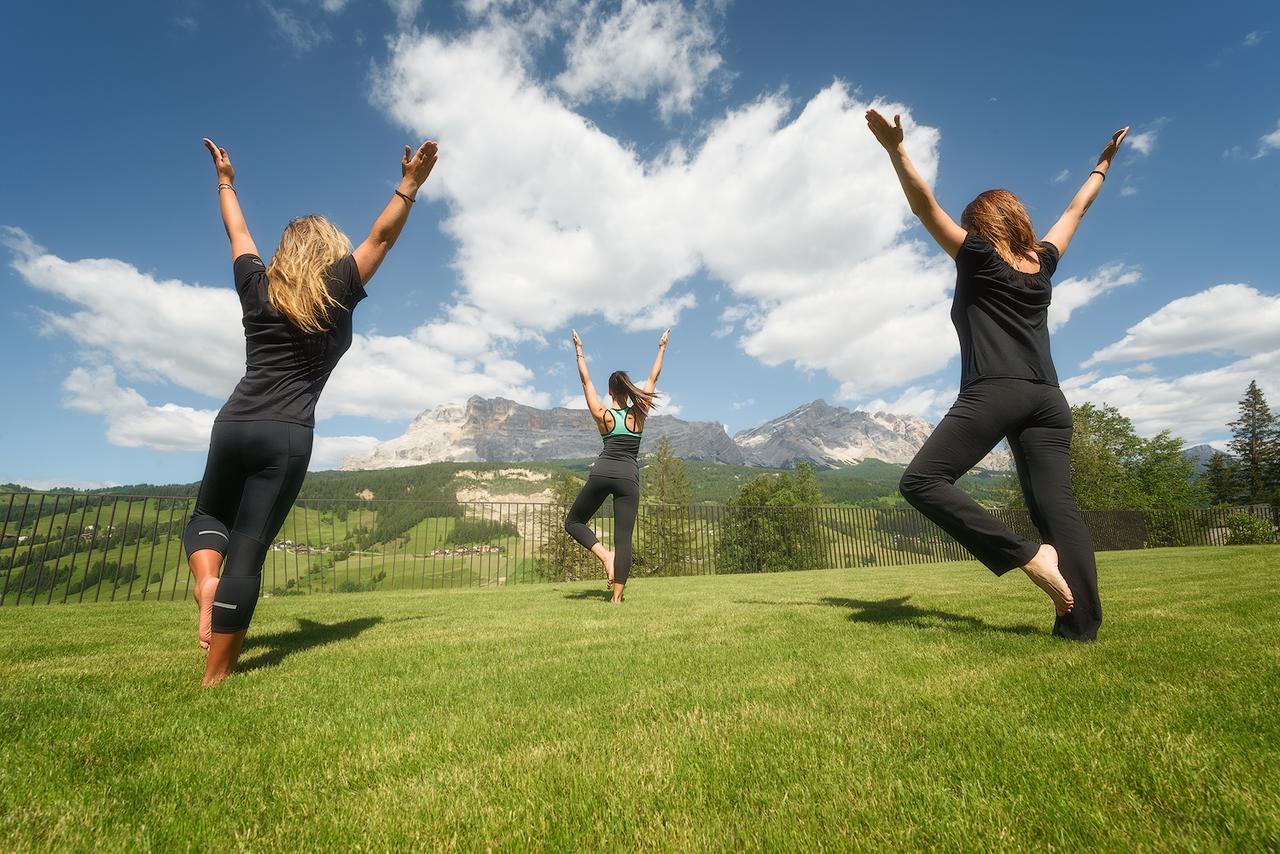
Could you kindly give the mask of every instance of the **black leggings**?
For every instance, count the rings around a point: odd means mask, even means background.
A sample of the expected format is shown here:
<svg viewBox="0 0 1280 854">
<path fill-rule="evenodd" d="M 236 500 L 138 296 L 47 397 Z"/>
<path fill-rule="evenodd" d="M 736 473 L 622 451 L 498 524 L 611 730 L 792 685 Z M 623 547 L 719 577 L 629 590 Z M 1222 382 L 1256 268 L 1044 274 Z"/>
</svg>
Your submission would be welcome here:
<svg viewBox="0 0 1280 854">
<path fill-rule="evenodd" d="M 226 558 L 214 601 L 212 628 L 216 632 L 236 632 L 248 627 L 260 591 L 262 568 L 268 548 L 284 522 L 303 483 L 312 448 L 313 430 L 305 426 L 286 422 L 264 420 L 258 421 L 216 421 L 212 431 L 209 453 L 194 512 L 184 534 L 184 546 L 189 558 L 197 550 L 212 549 Z"/>
<path fill-rule="evenodd" d="M 625 584 L 628 579 L 632 561 L 632 537 L 639 506 L 640 491 L 638 483 L 630 479 L 610 477 L 592 474 L 588 478 L 567 515 L 564 529 L 584 548 L 590 549 L 599 541 L 587 522 L 611 494 L 614 498 L 614 538 L 615 554 L 614 579 L 616 583 Z"/>
<path fill-rule="evenodd" d="M 966 387 L 905 471 L 899 488 L 908 502 L 943 529 L 997 575 L 1027 564 L 1040 545 L 1021 537 L 981 507 L 954 483 L 1005 438 L 1009 441 L 1027 508 L 1043 542 L 1054 546 L 1059 553 L 1060 571 L 1074 594 L 1073 612 L 1055 621 L 1054 634 L 1074 640 L 1094 640 L 1102 619 L 1092 541 L 1072 493 L 1069 451 L 1072 432 L 1071 410 L 1058 387 L 1017 379 L 987 379 Z"/>
</svg>

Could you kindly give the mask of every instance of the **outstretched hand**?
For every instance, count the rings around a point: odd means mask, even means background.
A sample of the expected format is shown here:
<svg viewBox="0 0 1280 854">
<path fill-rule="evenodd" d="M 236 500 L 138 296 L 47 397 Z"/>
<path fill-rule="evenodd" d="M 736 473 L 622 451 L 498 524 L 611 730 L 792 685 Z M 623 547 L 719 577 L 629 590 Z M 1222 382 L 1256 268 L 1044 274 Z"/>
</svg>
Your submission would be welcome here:
<svg viewBox="0 0 1280 854">
<path fill-rule="evenodd" d="M 424 184 L 438 158 L 438 144 L 431 139 L 422 143 L 415 153 L 407 144 L 402 161 L 402 177 L 413 184 L 415 190 Z"/>
<path fill-rule="evenodd" d="M 572 330 L 572 340 L 576 350 L 581 351 L 582 347 L 583 347 L 582 342 L 576 330 Z"/>
<path fill-rule="evenodd" d="M 865 115 L 868 127 L 882 146 L 888 151 L 892 152 L 904 142 L 904 132 L 900 115 L 895 114 L 892 126 L 876 109 L 868 109 Z"/>
<path fill-rule="evenodd" d="M 1099 156 L 1098 161 L 1099 165 L 1106 164 L 1110 164 L 1128 133 L 1130 128 L 1127 126 L 1115 132 Z"/>
<path fill-rule="evenodd" d="M 210 138 L 202 138 L 203 142 L 213 159 L 219 182 L 230 184 L 234 182 L 235 173 L 226 149 L 218 147 Z"/>
<path fill-rule="evenodd" d="M 665 347 L 668 343 L 670 328 L 668 327 L 662 334 L 658 343 L 658 347 Z"/>
</svg>

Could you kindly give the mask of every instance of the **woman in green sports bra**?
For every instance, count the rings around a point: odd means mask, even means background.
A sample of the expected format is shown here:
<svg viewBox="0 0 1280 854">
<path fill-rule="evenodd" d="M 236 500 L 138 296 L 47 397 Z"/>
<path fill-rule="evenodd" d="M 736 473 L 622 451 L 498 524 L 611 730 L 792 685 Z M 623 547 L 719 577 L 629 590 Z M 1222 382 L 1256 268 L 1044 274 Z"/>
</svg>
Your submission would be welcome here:
<svg viewBox="0 0 1280 854">
<path fill-rule="evenodd" d="M 604 442 L 604 446 L 584 486 L 566 517 L 565 530 L 580 544 L 591 551 L 603 564 L 612 594 L 611 603 L 621 603 L 631 564 L 632 537 L 640 499 L 638 455 L 645 419 L 654 405 L 656 384 L 661 371 L 670 329 L 660 337 L 657 356 L 643 388 L 635 385 L 625 371 L 616 371 L 609 376 L 608 389 L 613 409 L 604 407 L 590 379 L 581 341 L 575 329 L 572 336 L 577 358 L 577 365 L 588 406 Z M 587 523 L 609 495 L 614 497 L 614 551 L 606 550 Z"/>
</svg>

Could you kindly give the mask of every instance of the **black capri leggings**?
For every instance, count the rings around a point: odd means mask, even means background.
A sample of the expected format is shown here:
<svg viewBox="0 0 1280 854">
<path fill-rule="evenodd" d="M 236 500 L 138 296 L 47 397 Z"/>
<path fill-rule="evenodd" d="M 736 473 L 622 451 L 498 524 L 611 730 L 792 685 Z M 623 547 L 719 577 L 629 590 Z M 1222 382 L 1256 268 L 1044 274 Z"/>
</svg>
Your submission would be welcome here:
<svg viewBox="0 0 1280 854">
<path fill-rule="evenodd" d="M 1073 611 L 1055 621 L 1054 634 L 1074 640 L 1094 640 L 1102 620 L 1092 539 L 1073 498 L 1069 457 L 1073 421 L 1067 401 L 1058 387 L 1017 379 L 986 379 L 966 387 L 905 471 L 899 488 L 907 501 L 936 523 L 997 575 L 1026 564 L 1040 545 L 1016 534 L 954 484 L 1004 438 L 1008 438 L 1028 511 L 1044 543 L 1053 545 L 1059 553 L 1059 568 L 1074 597 Z"/>
<path fill-rule="evenodd" d="M 632 561 L 632 538 L 639 505 L 640 493 L 639 484 L 634 480 L 591 474 L 566 515 L 565 530 L 584 548 L 591 549 L 598 541 L 594 532 L 586 523 L 601 506 L 609 495 L 614 496 L 614 538 L 615 554 L 614 579 L 616 583 L 625 584 L 628 579 Z"/>
<path fill-rule="evenodd" d="M 214 601 L 212 628 L 215 632 L 233 632 L 247 629 L 260 592 L 262 568 L 266 552 L 282 526 L 303 483 L 312 448 L 313 430 L 306 426 L 280 421 L 216 421 L 212 431 L 209 453 L 194 512 L 184 532 L 184 546 L 188 556 L 201 549 L 212 549 L 226 558 Z"/>
</svg>

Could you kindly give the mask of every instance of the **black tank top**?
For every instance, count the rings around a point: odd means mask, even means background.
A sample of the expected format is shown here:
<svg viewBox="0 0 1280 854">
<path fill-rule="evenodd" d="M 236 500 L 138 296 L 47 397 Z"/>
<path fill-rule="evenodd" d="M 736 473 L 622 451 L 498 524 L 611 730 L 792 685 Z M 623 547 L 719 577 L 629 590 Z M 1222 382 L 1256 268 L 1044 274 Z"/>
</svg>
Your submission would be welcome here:
<svg viewBox="0 0 1280 854">
<path fill-rule="evenodd" d="M 641 442 L 642 432 L 631 431 L 626 424 L 630 408 L 608 410 L 613 416 L 613 427 L 608 433 L 602 434 L 604 446 L 591 471 L 592 475 L 624 479 L 639 482 L 638 452 Z"/>
<path fill-rule="evenodd" d="M 276 420 L 313 427 L 315 405 L 333 369 L 352 343 L 352 310 L 366 295 L 354 257 L 349 255 L 335 263 L 328 271 L 325 283 L 340 306 L 331 309 L 331 328 L 325 332 L 312 334 L 301 332 L 272 306 L 268 299 L 265 266 L 258 255 L 246 254 L 237 258 L 234 264 L 235 284 L 242 306 L 246 345 L 246 372 L 217 416 L 220 421 Z"/>
<path fill-rule="evenodd" d="M 1047 314 L 1052 292 L 1051 278 L 1058 264 L 1059 250 L 1051 244 L 1043 243 L 1039 253 L 1040 269 L 1037 273 L 1023 273 L 1008 265 L 985 238 L 971 231 L 956 255 L 957 276 L 951 318 L 958 334 L 961 353 L 961 388 L 981 379 L 994 378 L 1016 378 L 1058 386 L 1058 377 L 1051 357 Z"/>
</svg>

